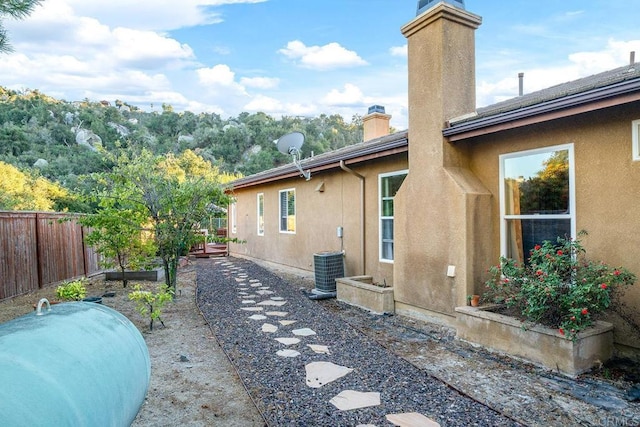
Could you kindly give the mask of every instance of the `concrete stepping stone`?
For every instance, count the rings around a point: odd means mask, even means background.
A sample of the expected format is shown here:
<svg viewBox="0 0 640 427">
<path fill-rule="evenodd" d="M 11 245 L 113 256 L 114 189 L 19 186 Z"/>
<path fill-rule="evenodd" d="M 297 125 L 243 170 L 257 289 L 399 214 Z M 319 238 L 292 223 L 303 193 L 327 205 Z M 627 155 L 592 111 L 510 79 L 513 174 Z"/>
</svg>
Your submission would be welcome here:
<svg viewBox="0 0 640 427">
<path fill-rule="evenodd" d="M 354 369 L 343 366 L 337 365 L 331 362 L 313 362 L 305 365 L 306 377 L 306 385 L 312 388 L 319 388 L 348 374 Z"/>
<path fill-rule="evenodd" d="M 235 278 L 235 281 L 239 283 L 244 282 L 247 280 L 243 278 Z"/>
<path fill-rule="evenodd" d="M 282 297 L 274 296 L 276 297 L 270 297 L 270 300 L 277 301 L 283 301 L 286 299 Z"/>
<path fill-rule="evenodd" d="M 311 348 L 312 351 L 319 354 L 330 354 L 329 347 L 325 345 L 309 344 L 306 345 Z"/>
<path fill-rule="evenodd" d="M 269 316 L 273 316 L 284 317 L 288 315 L 288 312 L 276 311 L 271 311 L 264 313 Z"/>
<path fill-rule="evenodd" d="M 249 293 L 244 291 L 241 291 L 237 293 L 242 296 L 249 295 Z"/>
<path fill-rule="evenodd" d="M 263 311 L 263 307 L 242 307 L 239 309 L 246 311 Z"/>
<path fill-rule="evenodd" d="M 256 283 L 251 283 L 250 286 L 254 288 L 256 288 L 260 287 L 260 284 Z"/>
<path fill-rule="evenodd" d="M 299 352 L 295 350 L 287 349 L 283 349 L 285 350 L 280 350 L 276 352 L 277 355 L 281 357 L 287 357 L 291 358 L 296 357 L 300 355 L 300 352 Z"/>
<path fill-rule="evenodd" d="M 249 316 L 249 319 L 254 320 L 266 320 L 267 318 L 267 316 L 255 314 L 256 315 Z"/>
<path fill-rule="evenodd" d="M 274 293 L 273 291 L 267 290 L 258 290 L 254 292 L 256 293 L 256 294 L 264 296 L 265 295 L 270 295 Z"/>
<path fill-rule="evenodd" d="M 379 427 L 373 424 L 360 424 L 355 427 Z"/>
<path fill-rule="evenodd" d="M 254 300 L 242 300 L 242 304 L 254 304 L 257 302 Z"/>
<path fill-rule="evenodd" d="M 271 288 L 268 286 L 261 286 L 260 289 L 263 290 L 267 290 Z"/>
<path fill-rule="evenodd" d="M 407 413 L 389 414 L 385 416 L 387 420 L 392 423 L 396 426 L 405 427 L 440 427 L 440 424 L 434 421 L 419 413 Z"/>
<path fill-rule="evenodd" d="M 316 332 L 309 328 L 302 328 L 300 329 L 296 329 L 292 331 L 293 334 L 299 336 L 309 336 L 316 335 Z"/>
<path fill-rule="evenodd" d="M 262 326 L 262 332 L 269 333 L 275 333 L 278 329 L 279 328 L 275 325 L 267 323 L 264 323 Z"/>
<path fill-rule="evenodd" d="M 250 279 L 249 282 L 252 283 L 257 283 L 261 281 L 257 279 L 256 279 Z"/>
<path fill-rule="evenodd" d="M 257 305 L 266 306 L 282 306 L 286 304 L 288 302 L 286 301 L 280 301 L 266 300 L 258 303 Z"/>
<path fill-rule="evenodd" d="M 296 344 L 300 342 L 300 339 L 296 338 L 285 337 L 281 337 L 279 338 L 275 338 L 275 340 L 285 345 L 292 345 Z"/>
<path fill-rule="evenodd" d="M 381 405 L 380 404 L 380 393 L 376 392 L 362 392 L 351 390 L 345 390 L 340 393 L 331 399 L 330 403 L 340 410 L 349 410 Z"/>
<path fill-rule="evenodd" d="M 280 320 L 279 323 L 284 326 L 288 326 L 297 322 L 296 320 Z"/>
</svg>

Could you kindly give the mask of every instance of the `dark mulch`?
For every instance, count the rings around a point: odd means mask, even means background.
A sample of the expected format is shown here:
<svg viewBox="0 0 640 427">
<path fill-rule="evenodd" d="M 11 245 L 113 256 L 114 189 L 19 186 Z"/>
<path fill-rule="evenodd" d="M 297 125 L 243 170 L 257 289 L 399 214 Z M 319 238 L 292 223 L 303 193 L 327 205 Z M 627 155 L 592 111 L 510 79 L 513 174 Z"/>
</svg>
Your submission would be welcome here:
<svg viewBox="0 0 640 427">
<path fill-rule="evenodd" d="M 385 416 L 392 413 L 418 412 L 445 426 L 518 426 L 519 424 L 460 393 L 397 356 L 338 318 L 316 301 L 309 300 L 305 293 L 269 271 L 249 261 L 232 258 L 198 260 L 197 269 L 198 305 L 230 359 L 237 369 L 252 398 L 270 426 L 356 426 L 361 424 L 390 425 Z M 254 295 L 249 298 L 259 303 L 274 296 L 283 298 L 288 302 L 282 307 L 266 307 L 264 311 L 286 311 L 287 317 L 268 316 L 267 320 L 251 320 L 249 316 L 262 313 L 240 310 L 253 304 L 243 304 L 241 292 L 253 294 L 255 289 L 248 286 L 249 279 L 257 280 L 275 294 L 262 296 Z M 355 369 L 351 373 L 320 388 L 311 388 L 306 385 L 305 365 L 315 361 L 326 361 Z M 341 412 L 328 401 L 344 390 L 380 393 L 382 405 Z M 291 330 L 310 327 L 318 335 L 300 338 L 299 344 L 288 347 L 275 341 L 275 337 L 294 337 Z M 331 355 L 315 354 L 306 344 L 329 345 Z M 294 349 L 302 353 L 297 358 L 284 358 L 276 355 L 277 351 L 286 348 Z M 277 333 L 264 333 L 261 329 L 264 322 L 279 326 Z M 293 325 L 283 326 L 277 322 L 282 319 L 297 320 Z M 243 274 L 247 275 L 246 281 L 240 283 L 236 279 Z M 239 287 L 249 288 L 242 292 Z"/>
</svg>

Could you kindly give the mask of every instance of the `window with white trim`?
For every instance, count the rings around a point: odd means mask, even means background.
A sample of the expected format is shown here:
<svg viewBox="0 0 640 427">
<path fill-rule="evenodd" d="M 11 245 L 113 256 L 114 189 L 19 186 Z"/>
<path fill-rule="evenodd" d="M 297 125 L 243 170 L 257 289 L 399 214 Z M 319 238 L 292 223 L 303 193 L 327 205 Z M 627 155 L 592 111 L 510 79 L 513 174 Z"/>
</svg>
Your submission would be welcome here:
<svg viewBox="0 0 640 427">
<path fill-rule="evenodd" d="M 296 229 L 296 216 L 295 193 L 295 189 L 288 189 L 279 191 L 279 213 L 280 223 L 279 228 L 281 233 L 295 233 Z"/>
<path fill-rule="evenodd" d="M 264 193 L 258 193 L 257 196 L 257 235 L 264 236 Z"/>
<path fill-rule="evenodd" d="M 231 232 L 234 234 L 238 233 L 237 232 L 237 216 L 236 201 L 232 202 L 230 206 L 231 226 Z"/>
<path fill-rule="evenodd" d="M 632 121 L 632 157 L 633 161 L 640 161 L 640 119 Z"/>
<path fill-rule="evenodd" d="M 379 253 L 380 261 L 385 262 L 393 262 L 394 256 L 394 198 L 408 172 L 407 170 L 393 172 L 379 175 Z"/>
<path fill-rule="evenodd" d="M 575 190 L 574 153 L 573 144 L 563 145 L 500 155 L 500 168 L 501 252 L 502 256 L 525 262 L 534 246 L 545 241 L 556 242 L 558 237 L 575 238 Z"/>
</svg>

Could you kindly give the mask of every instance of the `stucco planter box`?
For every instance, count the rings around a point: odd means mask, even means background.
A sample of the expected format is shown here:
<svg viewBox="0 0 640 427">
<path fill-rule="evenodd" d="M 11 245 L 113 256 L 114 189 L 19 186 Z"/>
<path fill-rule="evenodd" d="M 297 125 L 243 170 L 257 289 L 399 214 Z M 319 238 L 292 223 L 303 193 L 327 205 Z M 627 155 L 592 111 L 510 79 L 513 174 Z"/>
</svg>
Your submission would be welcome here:
<svg viewBox="0 0 640 427">
<path fill-rule="evenodd" d="M 365 309 L 377 314 L 390 313 L 394 313 L 395 309 L 394 300 L 393 287 L 382 287 L 373 284 L 373 280 L 371 276 L 351 276 L 353 277 L 337 278 L 336 281 L 337 299 L 348 304 Z"/>
<path fill-rule="evenodd" d="M 109 271 L 105 272 L 105 280 L 130 280 L 153 281 L 159 281 L 163 280 L 165 275 L 163 266 L 152 270 L 126 271 L 124 273 L 124 279 L 121 271 Z"/>
<path fill-rule="evenodd" d="M 613 352 L 613 324 L 599 321 L 592 327 L 580 333 L 575 341 L 562 337 L 557 329 L 552 329 L 537 325 L 523 329 L 523 323 L 515 318 L 489 311 L 482 307 L 455 307 L 457 314 L 457 338 L 522 359 L 558 372 L 574 377 L 609 359 Z"/>
</svg>

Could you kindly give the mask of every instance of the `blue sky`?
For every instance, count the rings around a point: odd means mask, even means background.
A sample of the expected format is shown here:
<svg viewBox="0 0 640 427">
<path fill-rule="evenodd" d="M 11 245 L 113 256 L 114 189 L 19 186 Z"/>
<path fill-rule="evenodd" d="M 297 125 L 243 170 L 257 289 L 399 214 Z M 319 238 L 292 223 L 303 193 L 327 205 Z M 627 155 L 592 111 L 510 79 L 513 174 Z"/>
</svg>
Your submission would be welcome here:
<svg viewBox="0 0 640 427">
<path fill-rule="evenodd" d="M 121 100 L 148 110 L 160 110 L 163 103 L 171 104 L 176 111 L 216 112 L 225 118 L 247 112 L 263 111 L 275 117 L 301 115 L 342 114 L 348 122 L 354 114 L 364 115 L 369 105 L 382 104 L 392 116 L 391 125 L 401 130 L 407 127 L 407 72 L 406 41 L 399 29 L 415 17 L 417 0 L 46 0 L 30 17 L 22 21 L 5 21 L 15 52 L 0 56 L 0 85 L 18 90 L 35 89 L 64 100 Z M 518 72 L 525 72 L 525 93 L 627 64 L 630 51 L 635 50 L 640 62 L 640 30 L 637 23 L 640 0 L 615 1 L 593 0 L 465 0 L 466 9 L 484 18 L 476 34 L 477 103 L 480 107 L 518 95 Z"/>
</svg>

